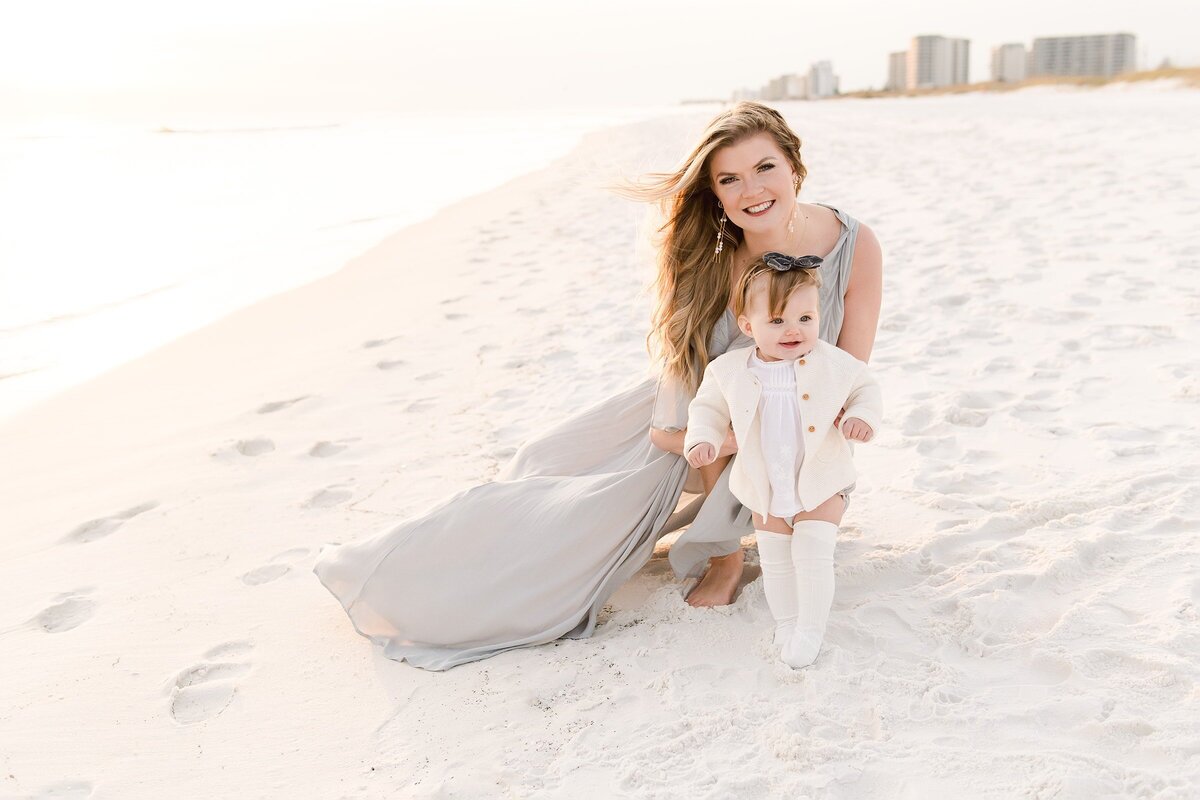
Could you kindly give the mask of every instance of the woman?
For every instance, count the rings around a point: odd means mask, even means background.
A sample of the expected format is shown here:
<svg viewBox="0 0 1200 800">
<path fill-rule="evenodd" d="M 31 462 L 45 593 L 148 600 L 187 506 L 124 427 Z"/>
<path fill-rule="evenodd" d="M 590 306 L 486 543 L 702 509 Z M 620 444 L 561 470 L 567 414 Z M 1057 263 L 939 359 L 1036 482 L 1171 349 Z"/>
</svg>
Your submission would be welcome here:
<svg viewBox="0 0 1200 800">
<path fill-rule="evenodd" d="M 798 204 L 795 195 L 806 173 L 799 155 L 799 140 L 776 111 L 756 103 L 741 103 L 713 119 L 697 147 L 677 171 L 622 190 L 627 196 L 664 202 L 670 216 L 664 226 L 657 286 L 659 300 L 651 336 L 659 341 L 664 363 L 661 379 L 642 382 L 573 416 L 525 443 L 495 481 L 468 489 L 427 512 L 363 542 L 323 548 L 313 571 L 342 604 L 358 631 L 384 648 L 384 655 L 435 671 L 557 638 L 590 636 L 603 603 L 650 558 L 657 538 L 691 522 L 671 548 L 670 562 L 680 578 L 708 573 L 687 599 L 693 606 L 730 603 L 742 569 L 740 537 L 750 532 L 749 517 L 728 491 L 726 468 L 737 444 L 729 438 L 719 460 L 700 473 L 706 494 L 673 516 L 688 477 L 688 465 L 680 453 L 686 425 L 686 410 L 707 360 L 745 342 L 728 309 L 732 281 L 760 249 L 825 254 L 822 336 L 865 360 L 873 342 L 880 297 L 880 255 L 872 233 L 838 210 Z"/>
</svg>

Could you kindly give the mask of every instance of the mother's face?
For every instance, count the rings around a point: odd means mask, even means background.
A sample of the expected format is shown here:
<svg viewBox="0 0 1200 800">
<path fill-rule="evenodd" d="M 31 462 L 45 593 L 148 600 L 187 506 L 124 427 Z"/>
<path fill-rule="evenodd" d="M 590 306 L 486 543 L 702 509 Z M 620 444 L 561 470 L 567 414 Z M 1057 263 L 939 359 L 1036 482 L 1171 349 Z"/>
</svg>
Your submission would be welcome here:
<svg viewBox="0 0 1200 800">
<path fill-rule="evenodd" d="M 711 187 L 724 208 L 730 220 L 745 231 L 764 232 L 786 225 L 793 212 L 797 190 L 794 171 L 772 136 L 764 132 L 755 134 L 715 151 L 709 163 Z"/>
</svg>

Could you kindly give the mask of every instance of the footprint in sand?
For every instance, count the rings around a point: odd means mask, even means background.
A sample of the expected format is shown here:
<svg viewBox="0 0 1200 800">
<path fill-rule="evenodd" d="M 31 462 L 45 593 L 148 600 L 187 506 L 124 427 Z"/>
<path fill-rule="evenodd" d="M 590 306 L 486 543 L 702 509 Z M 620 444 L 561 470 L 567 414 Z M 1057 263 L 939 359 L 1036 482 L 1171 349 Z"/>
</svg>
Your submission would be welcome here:
<svg viewBox="0 0 1200 800">
<path fill-rule="evenodd" d="M 898 332 L 906 330 L 911 320 L 911 315 L 901 312 L 889 314 L 879 325 L 882 330 L 890 332 Z"/>
<path fill-rule="evenodd" d="M 408 400 L 392 401 L 403 404 L 402 413 L 421 413 L 427 411 L 436 407 L 436 403 L 435 398 L 427 397 L 409 401 Z"/>
<path fill-rule="evenodd" d="M 390 370 L 402 366 L 406 363 L 403 359 L 396 359 L 394 360 L 384 360 L 376 363 L 376 368 L 382 370 Z"/>
<path fill-rule="evenodd" d="M 992 359 L 976 373 L 982 375 L 997 374 L 1007 372 L 1013 369 L 1016 365 L 1015 359 L 1007 356 L 1000 356 Z"/>
<path fill-rule="evenodd" d="M 578 359 L 574 351 L 560 348 L 547 352 L 541 356 L 540 361 L 545 364 L 568 363 L 572 363 Z"/>
<path fill-rule="evenodd" d="M 955 407 L 951 406 L 947 411 L 945 417 L 947 421 L 953 425 L 964 427 L 982 427 L 988 421 L 990 414 L 984 410 Z"/>
<path fill-rule="evenodd" d="M 169 712 L 176 721 L 184 725 L 195 724 L 218 716 L 230 705 L 236 693 L 237 681 L 251 670 L 251 664 L 244 660 L 253 649 L 253 643 L 246 641 L 233 641 L 214 647 L 205 653 L 201 661 L 177 674 L 170 682 Z"/>
<path fill-rule="evenodd" d="M 319 441 L 312 446 L 308 452 L 309 456 L 321 458 L 325 458 L 333 456 L 347 449 L 347 445 L 340 442 L 323 441 Z"/>
<path fill-rule="evenodd" d="M 317 492 L 309 497 L 304 503 L 304 507 L 309 508 L 327 508 L 336 506 L 348 500 L 353 496 L 353 492 L 339 486 L 331 486 Z"/>
<path fill-rule="evenodd" d="M 293 564 L 308 555 L 309 551 L 307 548 L 292 548 L 274 556 L 269 563 L 260 566 L 242 575 L 241 579 L 244 584 L 251 586 L 256 586 L 273 581 L 290 572 Z"/>
<path fill-rule="evenodd" d="M 211 452 L 211 457 L 218 460 L 227 462 L 240 461 L 244 457 L 257 457 L 271 453 L 277 448 L 272 439 L 264 437 L 255 437 L 235 441 Z"/>
<path fill-rule="evenodd" d="M 400 335 L 383 339 L 373 339 L 363 342 L 361 346 L 365 349 L 369 349 L 379 347 L 401 338 Z"/>
<path fill-rule="evenodd" d="M 65 536 L 62 541 L 66 543 L 89 543 L 108 536 L 130 519 L 155 508 L 159 505 L 157 501 L 150 501 L 106 517 L 91 520 L 80 525 Z"/>
<path fill-rule="evenodd" d="M 251 586 L 255 586 L 271 582 L 290 572 L 290 566 L 287 564 L 277 564 L 267 564 L 254 569 L 242 575 L 240 580 L 245 584 Z"/>
<path fill-rule="evenodd" d="M 253 457 L 263 455 L 271 452 L 275 450 L 275 446 L 272 440 L 262 437 L 237 441 L 233 447 L 240 455 Z"/>
<path fill-rule="evenodd" d="M 92 617 L 95 612 L 96 605 L 91 599 L 76 592 L 68 592 L 57 596 L 54 603 L 37 614 L 30 622 L 48 633 L 60 633 L 74 629 Z"/>
<path fill-rule="evenodd" d="M 942 307 L 951 308 L 965 305 L 971 299 L 971 295 L 967 294 L 959 294 L 955 295 L 951 295 L 935 299 L 931 302 Z"/>
<path fill-rule="evenodd" d="M 960 453 L 956 436 L 927 437 L 918 442 L 916 451 L 922 455 L 943 459 L 957 457 Z"/>
<path fill-rule="evenodd" d="M 38 789 L 33 790 L 31 794 L 18 796 L 30 800 L 88 800 L 94 796 L 94 785 L 86 781 L 68 780 L 45 785 Z M 10 795 L 4 795 L 7 799 Z"/>
<path fill-rule="evenodd" d="M 259 407 L 255 413 L 262 414 L 273 413 L 280 410 L 285 409 L 310 396 L 304 395 L 293 399 L 269 402 Z"/>
<path fill-rule="evenodd" d="M 921 405 L 910 410 L 902 423 L 901 430 L 906 436 L 918 436 L 925 435 L 933 420 L 933 411 L 926 405 Z"/>
</svg>

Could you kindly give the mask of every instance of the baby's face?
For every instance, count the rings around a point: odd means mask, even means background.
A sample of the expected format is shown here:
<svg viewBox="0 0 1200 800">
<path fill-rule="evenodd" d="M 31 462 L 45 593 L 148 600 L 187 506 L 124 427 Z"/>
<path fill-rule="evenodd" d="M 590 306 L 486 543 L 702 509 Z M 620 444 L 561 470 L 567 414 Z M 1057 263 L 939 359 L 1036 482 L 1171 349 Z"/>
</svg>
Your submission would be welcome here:
<svg viewBox="0 0 1200 800">
<path fill-rule="evenodd" d="M 759 356 L 766 361 L 793 360 L 811 351 L 815 345 L 819 335 L 819 292 L 816 286 L 807 285 L 795 290 L 788 299 L 781 316 L 774 316 L 768 313 L 768 292 L 765 286 L 752 287 L 745 314 L 738 318 L 739 326 L 744 333 L 753 337 L 758 347 Z"/>
</svg>

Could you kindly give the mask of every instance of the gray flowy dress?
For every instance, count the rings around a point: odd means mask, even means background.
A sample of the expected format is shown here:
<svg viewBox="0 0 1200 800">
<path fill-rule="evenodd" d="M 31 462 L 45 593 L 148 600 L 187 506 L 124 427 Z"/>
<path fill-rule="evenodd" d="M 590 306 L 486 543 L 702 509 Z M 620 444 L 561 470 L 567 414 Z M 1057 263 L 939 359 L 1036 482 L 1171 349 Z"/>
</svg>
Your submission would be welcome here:
<svg viewBox="0 0 1200 800">
<path fill-rule="evenodd" d="M 753 530 L 749 513 L 728 490 L 728 467 L 712 492 L 675 511 L 691 469 L 682 456 L 659 450 L 649 442 L 649 428 L 685 429 L 691 393 L 671 377 L 644 380 L 578 413 L 525 442 L 495 480 L 458 493 L 418 517 L 400 523 L 364 541 L 322 547 L 313 571 L 344 608 L 358 632 L 383 648 L 384 655 L 429 670 L 441 670 L 522 647 L 593 634 L 598 613 L 610 596 L 649 560 L 657 539 L 688 524 L 667 554 L 677 578 L 699 577 L 711 557 L 733 553 Z M 844 228 L 822 265 L 820 338 L 837 344 L 859 222 L 831 206 Z M 710 358 L 750 343 L 728 309 L 716 324 L 709 343 Z"/>
</svg>

